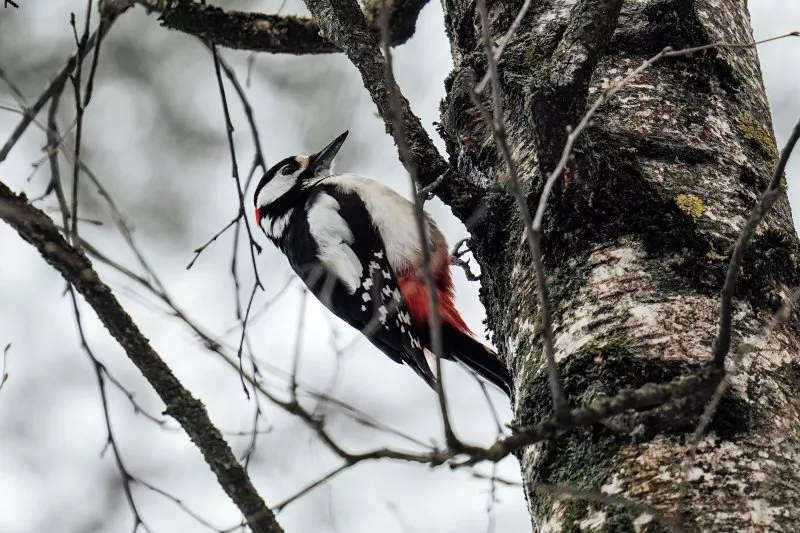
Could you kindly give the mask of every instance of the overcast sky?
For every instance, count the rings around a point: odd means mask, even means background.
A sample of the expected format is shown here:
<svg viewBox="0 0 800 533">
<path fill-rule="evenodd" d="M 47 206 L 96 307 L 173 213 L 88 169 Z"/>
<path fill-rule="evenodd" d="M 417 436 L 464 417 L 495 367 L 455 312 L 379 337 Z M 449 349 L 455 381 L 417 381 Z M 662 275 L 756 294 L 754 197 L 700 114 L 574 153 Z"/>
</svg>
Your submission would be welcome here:
<svg viewBox="0 0 800 533">
<path fill-rule="evenodd" d="M 238 209 L 216 80 L 210 56 L 197 40 L 164 29 L 139 7 L 120 19 L 102 50 L 95 91 L 85 122 L 85 156 L 135 228 L 136 239 L 176 301 L 201 327 L 220 336 L 237 323 L 230 270 L 231 233 L 209 247 L 192 270 L 185 270 L 195 248 L 228 222 Z M 0 223 L 0 348 L 10 342 L 8 369 L 11 377 L 0 393 L 0 532 L 127 532 L 132 524 L 111 452 L 102 455 L 106 433 L 94 372 L 80 345 L 63 280 L 5 225 Z M 499 486 L 489 515 L 490 485 L 465 472 L 386 462 L 358 465 L 289 507 L 278 516 L 286 531 L 406 532 L 486 532 L 491 519 L 497 532 L 528 531 L 529 519 L 520 488 Z M 374 177 L 408 194 L 408 180 L 355 68 L 341 55 L 301 57 L 257 55 L 249 91 L 269 163 L 294 154 L 316 151 L 346 128 L 351 131 L 336 168 Z M 391 426 L 424 442 L 441 438 L 435 398 L 420 379 L 361 341 L 339 356 L 333 348 L 348 346 L 355 333 L 309 298 L 301 347 L 300 374 L 303 382 L 324 390 Z M 182 430 L 164 430 L 134 413 L 124 396 L 110 386 L 113 428 L 129 471 L 136 476 L 172 493 L 220 529 L 235 525 L 239 516 Z M 248 430 L 255 404 L 245 398 L 236 372 L 200 346 L 186 326 L 170 318 L 159 303 L 118 274 L 99 265 L 98 270 L 184 385 L 205 403 L 216 425 L 226 431 Z M 19 0 L 20 10 L 0 10 L 0 66 L 19 82 L 30 102 L 73 49 L 68 13 L 79 6 L 78 21 L 82 21 L 83 2 Z M 250 473 L 267 503 L 277 503 L 339 464 L 301 423 L 264 403 L 264 428 Z M 397 77 L 407 97 L 440 148 L 444 147 L 432 128 L 451 63 L 439 2 L 431 2 L 422 12 L 414 39 L 396 50 Z M 300 285 L 296 283 L 252 325 L 250 338 L 269 385 L 278 388 L 282 371 L 290 371 L 301 304 Z M 793 73 L 800 60 L 800 39 L 765 44 L 759 50 L 779 147 L 800 115 L 800 77 Z M 488 444 L 496 436 L 491 414 L 477 385 L 467 373 L 450 365 L 446 374 L 456 428 L 462 438 Z M 90 344 L 97 355 L 145 407 L 158 414 L 162 404 L 86 306 L 81 305 Z M 44 142 L 41 132 L 32 127 L 0 169 L 2 181 L 34 198 L 43 191 L 49 176 L 46 163 L 28 180 Z M 155 531 L 203 531 L 202 527 L 169 501 L 135 485 L 133 494 L 145 521 Z M 756 39 L 800 29 L 800 5 L 782 0 L 759 0 L 751 6 Z M 403 440 L 359 425 L 334 410 L 327 415 L 331 430 L 349 450 L 358 451 L 381 445 L 412 446 Z M 266 290 L 256 296 L 256 310 L 293 278 L 280 252 L 267 245 L 257 261 Z M 456 273 L 459 306 L 475 331 L 483 332 L 478 286 Z M 86 238 L 132 267 L 136 263 L 110 225 L 84 228 Z M 229 92 L 241 172 L 246 172 L 254 150 L 243 115 Z M 452 244 L 467 233 L 439 201 L 428 204 Z M 788 172 L 793 209 L 799 212 L 798 162 L 795 157 Z M 0 110 L 0 143 L 7 138 L 20 116 Z M 226 2 L 232 8 L 274 11 L 281 2 Z M 517 461 L 508 458 L 497 468 L 500 476 L 519 481 Z M 108 214 L 89 194 L 85 200 L 89 215 L 108 222 Z M 223 51 L 245 79 L 247 53 Z M 512 415 L 501 392 L 491 391 L 504 424 Z M 242 280 L 245 297 L 253 280 L 243 252 Z M 247 438 L 229 437 L 236 454 L 245 450 Z M 11 95 L 0 91 L 0 104 L 13 105 Z M 238 339 L 235 331 L 222 338 L 233 346 Z M 66 125 L 73 116 L 65 112 L 60 121 Z M 72 170 L 62 158 L 64 176 Z"/>
</svg>

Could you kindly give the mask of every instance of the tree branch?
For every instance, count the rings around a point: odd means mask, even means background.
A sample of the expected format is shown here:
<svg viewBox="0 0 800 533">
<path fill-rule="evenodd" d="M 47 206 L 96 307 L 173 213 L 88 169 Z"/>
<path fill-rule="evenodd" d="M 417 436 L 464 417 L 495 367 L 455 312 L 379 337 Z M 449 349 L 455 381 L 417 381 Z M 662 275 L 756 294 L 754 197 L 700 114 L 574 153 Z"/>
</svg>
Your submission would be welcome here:
<svg viewBox="0 0 800 533">
<path fill-rule="evenodd" d="M 316 18 L 325 37 L 339 46 L 361 73 L 362 80 L 386 125 L 386 130 L 391 136 L 393 118 L 388 89 L 384 76 L 385 60 L 379 49 L 378 41 L 370 28 L 356 0 L 306 0 L 306 5 Z M 477 209 L 483 193 L 472 183 L 457 174 L 441 156 L 418 118 L 411 109 L 408 101 L 397 88 L 397 97 L 400 103 L 403 125 L 409 150 L 418 167 L 418 178 L 420 185 L 424 187 L 436 181 L 441 175 L 450 170 L 448 175 L 437 188 L 437 195 L 447 204 L 452 207 L 455 214 L 465 220 Z M 404 158 L 400 157 L 401 162 L 406 165 Z M 413 170 L 406 166 L 407 171 Z"/>
<path fill-rule="evenodd" d="M 100 280 L 88 258 L 65 241 L 49 217 L 31 205 L 23 195 L 17 195 L 0 182 L 0 217 L 17 231 L 22 238 L 37 248 L 44 259 L 60 273 L 89 303 L 105 326 L 123 348 L 128 356 L 154 388 L 166 406 L 165 412 L 177 420 L 200 450 L 222 487 L 244 515 L 253 531 L 261 533 L 282 533 L 282 528 L 253 486 L 247 474 L 238 462 L 217 428 L 211 422 L 203 404 L 187 391 L 161 357 L 155 352 L 126 311 L 122 307 L 107 285 Z"/>
<path fill-rule="evenodd" d="M 192 1 L 134 0 L 138 4 L 143 6 L 150 12 L 159 12 L 159 21 L 166 27 L 196 36 L 213 44 L 230 48 L 272 53 L 283 53 L 297 55 L 338 53 L 342 51 L 341 47 L 324 38 L 315 19 L 308 17 L 235 11 L 228 11 L 215 6 Z M 395 0 L 390 21 L 392 32 L 392 46 L 403 44 L 414 34 L 418 15 L 428 0 Z M 378 21 L 378 2 L 365 4 L 367 23 L 374 36 L 378 36 L 380 32 Z"/>
</svg>

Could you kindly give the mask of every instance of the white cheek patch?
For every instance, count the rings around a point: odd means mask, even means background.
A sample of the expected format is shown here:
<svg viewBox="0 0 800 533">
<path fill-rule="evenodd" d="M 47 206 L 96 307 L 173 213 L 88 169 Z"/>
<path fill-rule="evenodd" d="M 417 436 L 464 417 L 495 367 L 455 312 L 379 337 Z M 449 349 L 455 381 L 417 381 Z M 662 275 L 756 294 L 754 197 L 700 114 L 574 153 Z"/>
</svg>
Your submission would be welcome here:
<svg viewBox="0 0 800 533">
<path fill-rule="evenodd" d="M 350 294 L 354 294 L 359 285 L 363 271 L 363 267 L 355 253 L 350 246 L 354 239 L 352 232 L 344 219 L 339 213 L 340 204 L 334 198 L 326 194 L 320 194 L 314 201 L 308 211 L 307 218 L 310 232 L 317 244 L 320 261 L 330 271 L 346 286 Z"/>
<path fill-rule="evenodd" d="M 262 206 L 269 205 L 290 191 L 297 181 L 295 175 L 283 175 L 278 173 L 259 191 L 257 205 Z"/>
</svg>

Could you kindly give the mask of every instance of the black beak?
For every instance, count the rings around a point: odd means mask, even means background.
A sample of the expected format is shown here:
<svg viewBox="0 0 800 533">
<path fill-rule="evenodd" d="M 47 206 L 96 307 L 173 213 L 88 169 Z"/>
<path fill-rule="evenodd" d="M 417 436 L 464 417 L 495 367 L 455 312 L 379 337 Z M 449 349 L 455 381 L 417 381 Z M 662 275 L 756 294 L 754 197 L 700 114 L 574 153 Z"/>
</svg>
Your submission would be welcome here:
<svg viewBox="0 0 800 533">
<path fill-rule="evenodd" d="M 310 160 L 308 168 L 315 174 L 320 171 L 329 169 L 335 157 L 346 139 L 349 132 L 345 131 L 319 152 L 310 156 Z"/>
</svg>

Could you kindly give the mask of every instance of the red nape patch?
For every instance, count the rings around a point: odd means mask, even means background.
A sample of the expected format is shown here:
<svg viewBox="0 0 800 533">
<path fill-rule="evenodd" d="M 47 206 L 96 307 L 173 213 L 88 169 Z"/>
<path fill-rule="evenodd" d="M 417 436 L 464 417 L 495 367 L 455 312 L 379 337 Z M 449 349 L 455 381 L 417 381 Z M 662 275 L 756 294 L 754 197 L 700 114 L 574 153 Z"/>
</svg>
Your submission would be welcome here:
<svg viewBox="0 0 800 533">
<path fill-rule="evenodd" d="M 255 207 L 255 220 L 256 224 L 260 226 L 260 212 L 259 207 Z"/>
<path fill-rule="evenodd" d="M 427 289 L 425 281 L 406 276 L 399 276 L 398 281 L 399 288 L 413 321 L 418 324 L 427 324 L 429 320 Z M 437 291 L 439 312 L 442 322 L 448 324 L 465 333 L 472 335 L 472 333 L 455 307 L 452 287 L 443 289 L 439 287 Z"/>
</svg>

